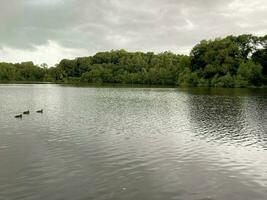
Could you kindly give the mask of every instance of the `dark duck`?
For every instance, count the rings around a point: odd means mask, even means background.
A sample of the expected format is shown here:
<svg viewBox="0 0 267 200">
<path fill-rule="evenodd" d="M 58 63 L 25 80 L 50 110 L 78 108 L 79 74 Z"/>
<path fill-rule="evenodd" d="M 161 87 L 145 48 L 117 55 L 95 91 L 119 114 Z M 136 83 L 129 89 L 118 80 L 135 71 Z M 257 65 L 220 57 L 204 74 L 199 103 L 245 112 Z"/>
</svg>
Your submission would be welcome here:
<svg viewBox="0 0 267 200">
<path fill-rule="evenodd" d="M 22 118 L 22 114 L 18 114 L 20 115 L 15 115 L 15 118 Z"/>
<path fill-rule="evenodd" d="M 39 110 L 35 111 L 38 113 L 43 113 L 43 109 Z"/>
<path fill-rule="evenodd" d="M 28 111 L 24 111 L 23 114 L 27 115 L 31 113 L 30 112 L 28 109 Z"/>
</svg>

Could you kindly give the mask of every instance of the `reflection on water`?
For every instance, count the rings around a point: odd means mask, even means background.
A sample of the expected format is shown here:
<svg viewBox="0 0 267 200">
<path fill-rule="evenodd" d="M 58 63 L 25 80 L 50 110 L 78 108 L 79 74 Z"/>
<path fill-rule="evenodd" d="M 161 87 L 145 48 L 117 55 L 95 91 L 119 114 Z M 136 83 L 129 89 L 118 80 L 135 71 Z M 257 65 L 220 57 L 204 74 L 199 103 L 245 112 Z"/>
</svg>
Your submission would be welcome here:
<svg viewBox="0 0 267 200">
<path fill-rule="evenodd" d="M 177 89 L 159 88 L 155 89 L 147 88 L 98 88 L 74 87 L 54 85 L 0 85 L 0 199 L 187 199 L 238 199 L 242 200 L 267 199 L 267 135 L 266 131 L 267 107 L 266 89 Z M 28 116 L 24 116 L 22 120 L 13 118 L 15 114 L 29 109 L 33 111 L 44 107 L 44 114 L 32 113 Z"/>
<path fill-rule="evenodd" d="M 254 145 L 267 149 L 266 136 L 266 97 L 250 97 L 228 96 L 191 96 L 188 100 L 188 106 L 190 110 L 191 119 L 190 121 L 194 127 L 196 132 L 199 136 L 206 137 L 210 140 L 218 141 L 220 143 L 224 142 L 246 146 Z"/>
</svg>

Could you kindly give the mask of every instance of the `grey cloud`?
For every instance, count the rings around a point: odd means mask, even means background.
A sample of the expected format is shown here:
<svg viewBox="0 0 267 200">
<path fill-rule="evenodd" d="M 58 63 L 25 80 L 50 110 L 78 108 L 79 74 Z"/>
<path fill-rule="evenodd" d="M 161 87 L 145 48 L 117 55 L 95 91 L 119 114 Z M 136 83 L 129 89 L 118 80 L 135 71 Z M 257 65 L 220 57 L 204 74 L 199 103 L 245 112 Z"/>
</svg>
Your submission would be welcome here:
<svg viewBox="0 0 267 200">
<path fill-rule="evenodd" d="M 129 50 L 156 51 L 156 52 L 168 50 L 176 52 L 181 52 L 192 47 L 195 43 L 203 39 L 207 39 L 224 36 L 230 34 L 253 33 L 261 33 L 266 31 L 267 3 L 265 0 L 255 0 L 253 1 L 245 0 L 150 0 L 43 0 L 0 0 L 0 45 L 17 49 L 33 49 L 39 45 L 45 45 L 50 41 L 54 41 L 66 48 L 87 49 L 91 54 L 100 51 L 123 48 Z"/>
</svg>

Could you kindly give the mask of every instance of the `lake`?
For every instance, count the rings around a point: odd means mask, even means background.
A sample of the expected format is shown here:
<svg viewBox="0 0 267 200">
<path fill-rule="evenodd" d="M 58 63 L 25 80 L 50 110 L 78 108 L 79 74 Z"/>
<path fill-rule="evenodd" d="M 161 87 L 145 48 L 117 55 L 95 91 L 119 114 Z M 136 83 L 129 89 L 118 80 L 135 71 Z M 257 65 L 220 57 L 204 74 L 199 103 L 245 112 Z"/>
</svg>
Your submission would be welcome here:
<svg viewBox="0 0 267 200">
<path fill-rule="evenodd" d="M 194 88 L 190 89 L 174 88 L 157 88 L 77 87 L 68 85 L 36 84 L 9 85 L 1 84 L 0 92 L 0 199 L 7 200 L 19 199 L 36 200 L 58 199 L 83 200 L 87 199 L 102 200 L 109 199 L 150 200 L 174 199 L 189 200 L 267 200 L 267 89 L 216 89 Z M 24 115 L 22 119 L 15 119 L 14 116 L 28 109 L 31 111 L 30 115 Z M 39 109 L 44 109 L 43 114 L 35 113 Z"/>
</svg>

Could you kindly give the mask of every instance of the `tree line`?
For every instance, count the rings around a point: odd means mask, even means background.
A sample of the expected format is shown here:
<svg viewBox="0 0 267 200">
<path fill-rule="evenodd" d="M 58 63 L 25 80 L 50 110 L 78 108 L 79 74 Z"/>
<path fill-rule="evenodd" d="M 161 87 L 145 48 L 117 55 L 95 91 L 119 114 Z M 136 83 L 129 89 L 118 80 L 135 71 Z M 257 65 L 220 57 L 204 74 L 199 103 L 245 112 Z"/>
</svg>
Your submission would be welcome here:
<svg viewBox="0 0 267 200">
<path fill-rule="evenodd" d="M 46 81 L 60 83 L 107 83 L 130 84 L 164 85 L 183 86 L 223 87 L 246 87 L 267 85 L 267 36 L 260 37 L 249 34 L 235 36 L 229 36 L 212 40 L 204 40 L 194 46 L 189 55 L 180 55 L 169 52 L 156 54 L 152 52 L 128 52 L 124 50 L 113 50 L 109 52 L 100 52 L 88 57 L 80 57 L 72 60 L 64 59 L 54 67 L 49 68 L 45 65 L 39 66 L 35 65 L 31 62 L 25 62 L 16 64 L 6 63 L 0 63 L 0 82 L 19 81 Z"/>
</svg>

